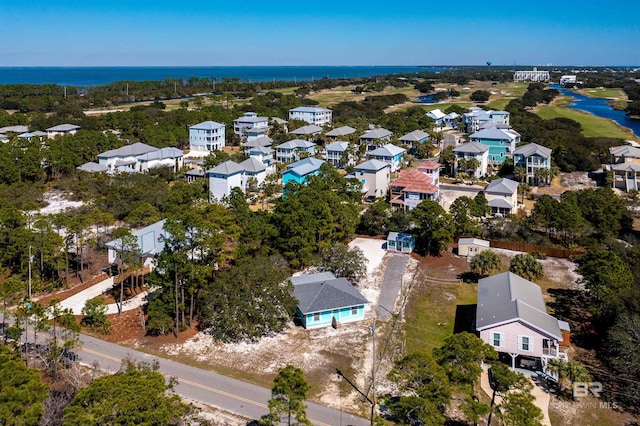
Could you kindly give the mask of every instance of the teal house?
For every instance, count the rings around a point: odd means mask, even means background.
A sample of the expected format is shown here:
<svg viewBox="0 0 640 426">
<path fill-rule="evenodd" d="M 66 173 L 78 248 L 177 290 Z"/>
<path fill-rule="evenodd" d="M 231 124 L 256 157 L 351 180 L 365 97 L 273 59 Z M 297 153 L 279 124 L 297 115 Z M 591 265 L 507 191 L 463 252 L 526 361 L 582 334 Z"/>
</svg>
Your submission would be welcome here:
<svg viewBox="0 0 640 426">
<path fill-rule="evenodd" d="M 369 303 L 351 283 L 345 278 L 336 278 L 331 272 L 324 272 L 314 274 L 291 277 L 291 281 L 294 287 L 294 297 L 299 301 L 296 310 L 296 317 L 306 329 L 311 329 L 332 326 L 336 327 L 341 324 L 364 320 L 365 305 Z"/>
<path fill-rule="evenodd" d="M 470 142 L 479 143 L 489 147 L 488 160 L 490 164 L 500 164 L 504 162 L 506 158 L 512 157 L 518 142 L 520 142 L 520 134 L 510 128 L 499 126 L 492 126 L 475 132 L 469 136 Z"/>
<path fill-rule="evenodd" d="M 406 253 L 411 253 L 415 248 L 415 239 L 412 234 L 408 234 L 395 232 L 389 232 L 387 239 L 387 251 L 392 251 Z"/>
<path fill-rule="evenodd" d="M 306 183 L 308 177 L 316 174 L 319 172 L 320 168 L 325 161 L 310 157 L 309 157 L 288 165 L 287 170 L 283 173 L 282 182 L 284 188 L 290 182 L 294 182 L 300 184 Z"/>
</svg>

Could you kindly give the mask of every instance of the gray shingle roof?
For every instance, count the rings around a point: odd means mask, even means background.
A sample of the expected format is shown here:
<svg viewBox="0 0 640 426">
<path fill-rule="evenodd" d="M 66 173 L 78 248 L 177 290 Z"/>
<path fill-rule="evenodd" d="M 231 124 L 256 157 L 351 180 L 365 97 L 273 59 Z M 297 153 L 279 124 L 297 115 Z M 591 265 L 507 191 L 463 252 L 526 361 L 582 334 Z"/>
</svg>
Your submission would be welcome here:
<svg viewBox="0 0 640 426">
<path fill-rule="evenodd" d="M 416 130 L 414 131 L 409 133 L 399 138 L 400 141 L 405 141 L 418 142 L 424 139 L 429 137 L 429 134 L 421 130 Z"/>
<path fill-rule="evenodd" d="M 310 157 L 298 161 L 289 165 L 288 170 L 284 173 L 293 173 L 299 176 L 305 176 L 318 170 L 325 161 Z"/>
<path fill-rule="evenodd" d="M 376 128 L 366 131 L 362 136 L 361 134 L 360 138 L 365 139 L 380 139 L 388 137 L 394 134 L 390 131 L 386 129 L 382 128 Z"/>
<path fill-rule="evenodd" d="M 470 139 L 483 139 L 506 140 L 514 140 L 517 135 L 513 132 L 507 131 L 494 126 L 477 131 L 469 136 Z"/>
<path fill-rule="evenodd" d="M 620 164 L 615 164 L 611 165 L 611 170 L 616 171 L 626 171 L 630 170 L 636 172 L 640 171 L 640 164 L 632 163 L 618 163 Z"/>
<path fill-rule="evenodd" d="M 62 132 L 75 130 L 80 129 L 80 126 L 75 125 L 71 124 L 59 124 L 61 125 L 54 126 L 45 130 L 49 131 L 47 132 Z"/>
<path fill-rule="evenodd" d="M 486 193 L 495 194 L 504 194 L 511 195 L 517 191 L 518 186 L 518 182 L 505 178 L 502 178 L 491 181 L 485 190 Z"/>
<path fill-rule="evenodd" d="M 503 199 L 499 198 L 495 199 L 493 199 L 488 201 L 488 205 L 491 207 L 508 209 L 512 210 L 513 209 L 513 205 L 507 201 Z"/>
<path fill-rule="evenodd" d="M 138 142 L 131 145 L 127 145 L 117 149 L 111 150 L 98 154 L 98 158 L 130 157 L 134 157 L 154 151 L 159 149 L 140 142 Z"/>
<path fill-rule="evenodd" d="M 476 327 L 478 331 L 495 326 L 519 320 L 535 328 L 544 334 L 562 341 L 562 336 L 557 319 L 547 314 L 546 308 L 540 287 L 510 272 L 504 273 L 481 279 L 478 283 L 478 302 L 476 316 Z"/>
<path fill-rule="evenodd" d="M 292 149 L 309 148 L 313 146 L 315 146 L 315 144 L 311 142 L 299 139 L 296 139 L 289 141 L 279 145 L 275 148 L 282 149 Z"/>
<path fill-rule="evenodd" d="M 207 174 L 211 173 L 220 174 L 227 176 L 230 176 L 237 173 L 243 172 L 244 168 L 239 164 L 233 161 L 228 160 L 207 171 Z"/>
<path fill-rule="evenodd" d="M 171 147 L 167 147 L 165 148 L 159 149 L 141 155 L 137 157 L 141 161 L 147 161 L 164 159 L 173 158 L 179 158 L 184 156 L 184 153 L 179 149 Z"/>
<path fill-rule="evenodd" d="M 224 124 L 212 121 L 207 121 L 196 124 L 190 127 L 190 129 L 211 130 L 219 129 L 225 127 Z"/>
<path fill-rule="evenodd" d="M 377 171 L 390 166 L 389 164 L 375 159 L 371 159 L 367 161 L 356 166 L 355 165 L 355 170 L 373 171 Z"/>
<path fill-rule="evenodd" d="M 309 112 L 313 113 L 320 112 L 325 112 L 332 111 L 329 109 L 318 107 L 300 106 L 302 107 L 298 107 L 288 110 L 291 112 Z"/>
<path fill-rule="evenodd" d="M 356 131 L 357 130 L 349 126 L 343 126 L 334 129 L 326 133 L 326 136 L 333 137 L 337 137 L 344 136 L 355 133 Z"/>
<path fill-rule="evenodd" d="M 470 143 L 465 143 L 458 146 L 454 148 L 454 152 L 467 153 L 483 153 L 489 151 L 489 146 L 476 142 L 468 142 Z"/>
<path fill-rule="evenodd" d="M 307 135 L 314 134 L 322 132 L 323 128 L 316 125 L 310 124 L 311 125 L 306 125 L 292 131 L 290 133 L 297 135 Z"/>
<path fill-rule="evenodd" d="M 629 145 L 620 146 L 612 147 L 609 150 L 611 154 L 617 157 L 623 157 L 640 158 L 640 148 Z"/>
<path fill-rule="evenodd" d="M 254 173 L 260 172 L 266 170 L 266 168 L 265 164 L 253 157 L 248 158 L 250 159 L 245 160 L 239 164 L 246 171 Z"/>
<path fill-rule="evenodd" d="M 346 142 L 337 141 L 332 143 L 325 146 L 325 150 L 328 151 L 333 151 L 342 152 L 346 151 L 350 143 Z"/>
<path fill-rule="evenodd" d="M 22 125 L 14 125 L 16 126 L 11 126 L 1 127 L 0 129 L 0 133 L 5 134 L 10 132 L 15 133 L 24 133 L 29 131 L 29 130 L 28 126 Z"/>
<path fill-rule="evenodd" d="M 517 154 L 527 157 L 534 155 L 537 155 L 543 158 L 551 158 L 552 149 L 544 147 L 534 143 L 530 143 L 519 147 L 514 150 L 514 155 Z"/>
<path fill-rule="evenodd" d="M 298 301 L 298 307 L 303 315 L 330 310 L 362 305 L 369 303 L 346 278 L 335 278 L 331 273 L 321 273 L 307 276 L 303 279 L 298 279 L 301 277 L 292 277 L 291 281 L 294 285 L 294 296 Z"/>
<path fill-rule="evenodd" d="M 271 146 L 273 143 L 273 139 L 267 136 L 261 136 L 243 144 L 243 147 L 247 148 L 256 147 L 262 146 L 267 147 Z"/>
<path fill-rule="evenodd" d="M 106 172 L 108 169 L 108 167 L 94 162 L 89 162 L 75 168 L 78 170 L 87 172 L 94 173 Z"/>
</svg>

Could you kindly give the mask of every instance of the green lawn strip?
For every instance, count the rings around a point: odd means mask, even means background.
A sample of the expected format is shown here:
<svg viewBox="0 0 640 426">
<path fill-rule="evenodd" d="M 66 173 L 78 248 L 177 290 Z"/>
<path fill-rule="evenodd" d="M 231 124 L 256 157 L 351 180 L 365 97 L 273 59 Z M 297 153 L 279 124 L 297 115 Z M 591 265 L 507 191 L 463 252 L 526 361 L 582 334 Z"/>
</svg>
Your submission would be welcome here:
<svg viewBox="0 0 640 426">
<path fill-rule="evenodd" d="M 421 278 L 419 287 L 414 288 L 406 312 L 406 327 L 407 353 L 418 350 L 430 351 L 435 347 L 441 346 L 445 339 L 453 334 L 457 305 L 467 305 L 477 303 L 477 285 L 465 283 L 443 284 L 425 281 Z"/>
<path fill-rule="evenodd" d="M 577 90 L 577 92 L 581 94 L 586 96 L 595 98 L 616 99 L 626 98 L 626 97 L 622 90 L 618 88 L 586 88 Z"/>
<path fill-rule="evenodd" d="M 515 98 L 504 98 L 500 99 L 497 99 L 489 101 L 486 105 L 489 109 L 494 110 L 504 110 L 504 109 L 509 102 Z"/>
<path fill-rule="evenodd" d="M 615 138 L 638 140 L 629 130 L 626 130 L 611 120 L 603 118 L 597 117 L 587 112 L 554 106 L 541 106 L 534 112 L 543 119 L 564 118 L 568 118 L 580 123 L 583 129 L 583 135 L 589 137 L 598 137 Z"/>
</svg>

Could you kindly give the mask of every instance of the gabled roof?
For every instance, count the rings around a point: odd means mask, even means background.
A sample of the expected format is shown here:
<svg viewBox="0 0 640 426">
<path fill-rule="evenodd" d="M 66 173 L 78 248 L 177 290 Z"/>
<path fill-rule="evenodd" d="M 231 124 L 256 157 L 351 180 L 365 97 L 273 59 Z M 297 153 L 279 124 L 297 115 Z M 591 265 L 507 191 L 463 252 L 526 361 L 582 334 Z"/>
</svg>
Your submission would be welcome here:
<svg viewBox="0 0 640 426">
<path fill-rule="evenodd" d="M 327 152 L 330 151 L 345 152 L 348 148 L 349 144 L 350 143 L 341 141 L 337 141 L 332 143 L 325 146 L 325 149 Z"/>
<path fill-rule="evenodd" d="M 476 142 L 468 142 L 470 143 L 465 143 L 458 146 L 454 148 L 453 152 L 468 153 L 473 153 L 477 154 L 486 152 L 489 150 L 489 146 Z"/>
<path fill-rule="evenodd" d="M 242 146 L 246 148 L 259 147 L 259 146 L 268 147 L 272 145 L 274 140 L 267 136 L 261 136 L 243 144 Z"/>
<path fill-rule="evenodd" d="M 106 151 L 100 154 L 98 154 L 98 158 L 130 157 L 134 157 L 154 151 L 159 149 L 140 142 L 138 142 L 133 144 L 124 146 L 120 148 L 112 150 Z"/>
<path fill-rule="evenodd" d="M 337 137 L 344 136 L 355 133 L 356 131 L 357 130 L 349 126 L 343 126 L 334 129 L 326 133 L 326 136 L 333 137 Z"/>
<path fill-rule="evenodd" d="M 264 146 L 257 146 L 259 147 L 255 147 L 251 148 L 248 150 L 250 155 L 253 153 L 269 154 L 273 152 L 273 151 L 270 147 Z"/>
<path fill-rule="evenodd" d="M 254 157 L 250 157 L 249 159 L 245 160 L 239 164 L 240 166 L 244 168 L 244 170 L 248 172 L 257 173 L 266 170 L 266 168 L 265 164 L 258 160 Z"/>
<path fill-rule="evenodd" d="M 610 153 L 616 157 L 621 157 L 640 158 L 640 148 L 629 145 L 624 145 L 622 146 L 618 146 L 609 148 Z"/>
<path fill-rule="evenodd" d="M 330 310 L 352 307 L 369 303 L 346 278 L 335 278 L 331 273 L 321 273 L 306 276 L 291 278 L 294 288 L 294 296 L 298 301 L 298 307 L 303 315 Z"/>
<path fill-rule="evenodd" d="M 545 305 L 541 290 L 539 286 L 510 272 L 504 273 L 481 279 L 478 283 L 478 300 L 476 316 L 476 327 L 478 331 L 519 320 L 536 329 L 543 334 L 562 340 L 562 336 L 557 319 L 547 314 Z"/>
<path fill-rule="evenodd" d="M 290 133 L 297 135 L 307 135 L 314 134 L 322 132 L 323 128 L 316 125 L 310 124 L 311 125 L 306 125 L 292 131 Z"/>
<path fill-rule="evenodd" d="M 397 146 L 392 144 L 385 144 L 384 146 L 376 148 L 376 149 L 368 152 L 368 155 L 373 156 L 382 156 L 387 157 L 391 156 L 392 157 L 402 153 L 406 152 L 406 149 Z"/>
<path fill-rule="evenodd" d="M 389 164 L 376 159 L 371 159 L 367 161 L 356 166 L 355 165 L 355 170 L 360 171 L 360 170 L 377 172 L 378 171 L 386 167 L 390 167 L 390 165 Z"/>
<path fill-rule="evenodd" d="M 101 165 L 97 163 L 93 162 L 89 162 L 75 168 L 78 170 L 93 173 L 107 172 L 108 168 L 106 165 Z"/>
<path fill-rule="evenodd" d="M 514 150 L 514 155 L 518 154 L 523 156 L 528 157 L 535 155 L 539 156 L 543 158 L 550 158 L 551 156 L 552 150 L 550 149 L 534 143 L 530 143 L 519 147 Z"/>
<path fill-rule="evenodd" d="M 268 117 L 249 116 L 245 115 L 243 116 L 238 118 L 234 120 L 234 122 L 251 123 L 265 122 L 268 121 Z"/>
<path fill-rule="evenodd" d="M 278 149 L 304 149 L 309 148 L 315 146 L 315 144 L 311 142 L 299 139 L 295 139 L 281 144 L 276 147 Z"/>
<path fill-rule="evenodd" d="M 61 124 L 59 125 L 46 129 L 49 132 L 65 132 L 80 129 L 80 126 L 79 126 L 72 124 Z"/>
<path fill-rule="evenodd" d="M 140 229 L 131 231 L 132 235 L 137 238 L 137 244 L 142 256 L 156 255 L 162 252 L 165 243 L 164 239 L 168 234 L 164 228 L 166 219 L 162 220 Z M 109 248 L 118 250 L 121 246 L 121 239 L 116 239 L 104 244 Z"/>
<path fill-rule="evenodd" d="M 402 191 L 418 193 L 435 194 L 439 190 L 438 186 L 434 185 L 432 179 L 425 173 L 419 169 L 414 169 L 401 172 L 399 177 L 390 183 L 390 186 L 395 187 L 402 188 Z"/>
<path fill-rule="evenodd" d="M 205 121 L 189 127 L 191 128 L 189 129 L 208 130 L 213 130 L 223 128 L 225 127 L 225 125 L 217 122 L 211 121 Z"/>
<path fill-rule="evenodd" d="M 137 156 L 137 159 L 141 161 L 146 161 L 166 159 L 177 158 L 183 157 L 184 155 L 183 151 L 179 149 L 171 147 L 166 147 Z"/>
<path fill-rule="evenodd" d="M 485 193 L 494 194 L 502 194 L 511 195 L 517 192 L 518 182 L 505 178 L 502 178 L 491 181 L 485 190 Z"/>
<path fill-rule="evenodd" d="M 511 141 L 516 139 L 518 135 L 516 132 L 508 131 L 504 129 L 500 129 L 494 126 L 477 131 L 469 136 L 470 139 L 486 139 L 503 140 L 507 139 Z"/>
<path fill-rule="evenodd" d="M 281 118 L 277 117 L 271 117 L 271 120 L 276 123 L 281 125 L 289 123 L 287 121 Z"/>
<path fill-rule="evenodd" d="M 640 170 L 640 164 L 632 163 L 621 163 L 617 164 L 612 164 L 611 166 L 611 170 L 616 171 L 630 171 L 639 172 Z"/>
<path fill-rule="evenodd" d="M 400 141 L 403 141 L 418 142 L 425 139 L 425 138 L 429 138 L 429 134 L 421 130 L 415 130 L 399 138 Z"/>
<path fill-rule="evenodd" d="M 244 171 L 244 168 L 239 164 L 233 161 L 228 160 L 207 171 L 207 174 L 219 174 L 227 176 L 230 176 Z"/>
<path fill-rule="evenodd" d="M 322 112 L 331 112 L 331 110 L 329 109 L 319 107 L 301 106 L 302 107 L 297 107 L 289 110 L 289 112 L 315 113 Z"/>
<path fill-rule="evenodd" d="M 379 127 L 373 129 L 367 130 L 364 134 L 360 136 L 360 138 L 365 139 L 379 139 L 386 138 L 394 134 L 390 131 L 386 129 Z"/>
<path fill-rule="evenodd" d="M 5 134 L 10 132 L 15 133 L 24 133 L 29 131 L 29 130 L 28 126 L 22 125 L 14 125 L 16 126 L 11 126 L 1 127 L 0 129 L 0 133 Z"/>
<path fill-rule="evenodd" d="M 439 109 L 434 109 L 434 110 L 427 112 L 425 115 L 436 120 L 443 118 L 446 115 Z"/>
<path fill-rule="evenodd" d="M 289 173 L 290 172 L 302 177 L 315 172 L 320 169 L 321 165 L 326 161 L 320 160 L 312 157 L 308 157 L 288 165 L 288 170 L 284 173 Z"/>
<path fill-rule="evenodd" d="M 488 203 L 489 207 L 499 208 L 512 210 L 513 209 L 513 205 L 504 199 L 500 198 L 496 198 L 496 199 L 489 200 Z"/>
</svg>

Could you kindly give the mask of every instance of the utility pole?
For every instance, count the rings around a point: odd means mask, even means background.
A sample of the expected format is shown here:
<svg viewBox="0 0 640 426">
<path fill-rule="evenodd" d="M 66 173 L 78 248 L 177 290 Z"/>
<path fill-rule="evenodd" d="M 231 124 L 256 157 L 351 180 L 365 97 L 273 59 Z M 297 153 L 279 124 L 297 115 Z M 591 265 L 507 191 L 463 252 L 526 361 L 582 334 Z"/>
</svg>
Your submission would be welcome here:
<svg viewBox="0 0 640 426">
<path fill-rule="evenodd" d="M 29 300 L 31 300 L 32 290 L 32 263 L 33 259 L 32 252 L 32 247 L 30 244 L 29 249 L 28 272 L 28 294 Z"/>
<path fill-rule="evenodd" d="M 371 413 L 370 422 L 371 426 L 374 425 L 376 398 L 375 375 L 376 357 L 375 334 L 376 318 L 374 317 L 372 325 L 370 329 L 372 337 L 372 384 Z"/>
</svg>

